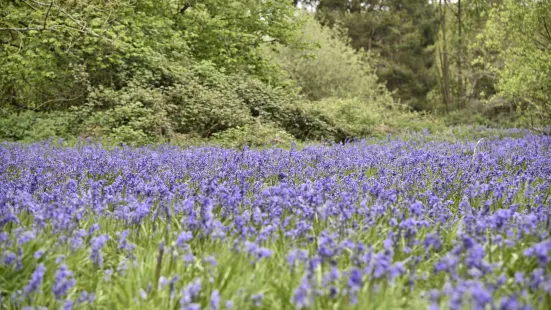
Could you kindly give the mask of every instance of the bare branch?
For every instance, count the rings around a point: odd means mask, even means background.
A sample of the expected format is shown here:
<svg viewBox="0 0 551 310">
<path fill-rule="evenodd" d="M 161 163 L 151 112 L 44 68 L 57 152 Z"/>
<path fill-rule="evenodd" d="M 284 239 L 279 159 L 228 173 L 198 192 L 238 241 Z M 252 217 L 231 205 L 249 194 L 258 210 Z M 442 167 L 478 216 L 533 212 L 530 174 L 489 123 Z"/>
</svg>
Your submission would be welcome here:
<svg viewBox="0 0 551 310">
<path fill-rule="evenodd" d="M 89 29 L 79 21 L 65 11 L 60 8 L 60 7 L 56 5 L 56 8 L 67 17 L 73 21 L 76 24 L 81 27 L 82 30 L 86 30 L 86 32 L 98 37 L 100 37 L 100 35 L 99 35 L 90 29 Z"/>
<path fill-rule="evenodd" d="M 193 7 L 194 4 L 195 6 L 196 1 L 188 1 L 190 0 L 186 1 L 185 2 L 184 6 L 180 9 L 178 10 L 178 14 L 183 14 L 189 9 Z"/>
<path fill-rule="evenodd" d="M 0 28 L 0 31 L 16 31 L 20 32 L 33 31 L 41 31 L 46 30 L 53 31 L 57 31 L 55 28 L 51 27 L 45 27 L 47 28 L 39 27 L 27 27 L 25 28 Z"/>
<path fill-rule="evenodd" d="M 83 94 L 82 94 L 78 96 L 73 98 L 63 98 L 53 99 L 42 102 L 39 106 L 42 107 L 50 103 L 59 102 L 74 101 L 83 97 L 85 95 Z"/>
<path fill-rule="evenodd" d="M 34 0 L 28 0 L 35 4 L 42 6 L 48 6 L 51 4 L 49 3 L 45 3 Z"/>
<path fill-rule="evenodd" d="M 53 5 L 54 1 L 51 1 L 50 6 L 48 8 L 44 21 L 43 25 L 43 29 L 46 29 L 47 22 L 51 9 Z"/>
<path fill-rule="evenodd" d="M 26 0 L 22 0 L 22 2 L 31 8 L 36 11 L 40 10 L 38 9 L 25 1 Z"/>
<path fill-rule="evenodd" d="M 185 11 L 189 9 L 192 6 L 188 3 L 187 3 L 179 10 L 178 14 L 182 14 L 186 12 Z"/>
<path fill-rule="evenodd" d="M 546 30 L 547 36 L 547 38 L 550 42 L 551 40 L 551 32 L 546 22 L 546 18 L 544 18 L 546 17 L 542 18 L 545 30 Z"/>
<path fill-rule="evenodd" d="M 529 35 L 523 31 L 521 29 L 520 31 L 524 38 L 530 38 L 536 46 L 538 48 L 542 50 L 544 50 L 547 48 L 547 44 L 545 44 L 536 39 L 534 36 Z"/>
<path fill-rule="evenodd" d="M 11 46 L 17 48 L 19 48 L 19 45 L 17 45 L 8 41 L 0 40 L 0 44 L 3 44 Z"/>
</svg>

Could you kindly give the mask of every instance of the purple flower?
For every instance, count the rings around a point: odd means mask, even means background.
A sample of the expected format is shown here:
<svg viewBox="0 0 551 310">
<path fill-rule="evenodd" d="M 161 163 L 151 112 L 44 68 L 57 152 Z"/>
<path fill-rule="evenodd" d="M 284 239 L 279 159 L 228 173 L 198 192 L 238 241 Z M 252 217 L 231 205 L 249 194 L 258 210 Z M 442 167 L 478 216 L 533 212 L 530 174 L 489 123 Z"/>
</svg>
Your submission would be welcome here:
<svg viewBox="0 0 551 310">
<path fill-rule="evenodd" d="M 410 205 L 410 206 L 409 210 L 412 215 L 416 216 L 420 216 L 424 214 L 425 210 L 423 203 L 419 201 L 417 201 Z"/>
<path fill-rule="evenodd" d="M 69 243 L 72 250 L 76 250 L 82 246 L 84 242 L 83 238 L 86 237 L 87 234 L 85 230 L 83 229 L 78 229 L 69 240 Z"/>
<path fill-rule="evenodd" d="M 39 259 L 44 255 L 45 251 L 41 250 L 37 250 L 39 251 L 36 251 L 33 255 L 35 259 Z"/>
<path fill-rule="evenodd" d="M 182 307 L 189 306 L 194 302 L 197 297 L 198 297 L 201 290 L 201 279 L 199 278 L 192 282 L 182 289 L 182 297 L 180 300 L 180 304 Z"/>
<path fill-rule="evenodd" d="M 26 231 L 19 236 L 18 243 L 20 245 L 22 245 L 36 238 L 36 233 L 33 231 Z"/>
<path fill-rule="evenodd" d="M 86 291 L 81 291 L 79 295 L 79 297 L 77 301 L 78 304 L 87 303 L 88 303 L 92 304 L 95 300 L 95 294 L 91 293 L 89 293 Z"/>
<path fill-rule="evenodd" d="M 362 284 L 362 275 L 360 270 L 356 268 L 353 268 L 350 272 L 350 274 L 348 280 L 348 286 L 353 290 L 358 290 L 361 288 Z"/>
<path fill-rule="evenodd" d="M 203 262 L 207 263 L 212 266 L 215 267 L 217 266 L 217 261 L 215 257 L 213 256 L 207 256 L 203 258 Z"/>
<path fill-rule="evenodd" d="M 56 258 L 55 262 L 57 263 L 55 264 L 59 264 L 58 265 L 64 261 L 66 257 L 64 256 L 66 255 L 58 255 Z"/>
<path fill-rule="evenodd" d="M 389 271 L 389 280 L 392 281 L 397 277 L 403 275 L 405 272 L 406 271 L 402 262 L 398 262 L 394 264 L 393 264 Z"/>
<path fill-rule="evenodd" d="M 76 283 L 76 282 L 73 278 L 73 274 L 64 263 L 56 272 L 55 277 L 53 288 L 53 293 L 57 300 L 61 300 Z"/>
<path fill-rule="evenodd" d="M 437 234 L 433 233 L 430 233 L 425 236 L 425 239 L 423 243 L 425 250 L 427 250 L 431 247 L 436 251 L 440 251 L 441 247 L 441 241 Z"/>
<path fill-rule="evenodd" d="M 267 248 L 260 247 L 255 243 L 247 241 L 245 241 L 244 246 L 245 250 L 247 251 L 249 255 L 251 255 L 254 259 L 253 263 L 255 263 L 260 260 L 264 258 L 269 257 L 272 255 L 272 251 L 269 249 L 265 249 Z"/>
<path fill-rule="evenodd" d="M 514 279 L 516 284 L 523 284 L 525 280 L 524 277 L 524 273 L 522 272 L 517 271 L 514 275 Z"/>
<path fill-rule="evenodd" d="M 124 230 L 123 232 L 117 233 L 119 237 L 118 241 L 119 249 L 127 251 L 128 254 L 131 255 L 131 253 L 135 247 L 135 245 L 127 241 L 128 235 L 131 233 L 127 230 Z"/>
<path fill-rule="evenodd" d="M 32 293 L 38 291 L 43 281 L 46 270 L 44 264 L 39 264 L 31 276 L 31 278 L 28 283 L 25 287 L 23 291 L 25 296 L 27 296 Z"/>
<path fill-rule="evenodd" d="M 63 310 L 72 310 L 74 306 L 74 302 L 70 300 L 66 300 L 63 305 Z"/>
<path fill-rule="evenodd" d="M 147 298 L 147 292 L 142 288 L 140 288 L 139 292 L 141 299 L 146 300 Z"/>
<path fill-rule="evenodd" d="M 214 290 L 211 294 L 210 305 L 210 309 L 213 310 L 219 310 L 220 306 L 220 295 L 218 290 Z"/>
<path fill-rule="evenodd" d="M 14 253 L 8 252 L 4 254 L 4 264 L 9 266 L 10 265 L 16 260 L 16 255 Z"/>
<path fill-rule="evenodd" d="M 101 251 L 110 237 L 109 236 L 104 234 L 97 237 L 93 237 L 91 241 L 91 252 L 90 259 L 97 265 L 101 267 L 103 264 L 103 257 L 101 253 Z"/>
<path fill-rule="evenodd" d="M 182 231 L 184 232 L 181 232 L 177 239 L 176 244 L 178 247 L 182 248 L 187 242 L 192 240 L 193 239 L 193 235 L 191 232 L 187 231 Z"/>
<path fill-rule="evenodd" d="M 429 292 L 430 305 L 429 308 L 431 310 L 437 310 L 441 307 L 439 307 L 440 299 L 440 291 L 434 289 Z"/>
<path fill-rule="evenodd" d="M 193 264 L 195 260 L 195 256 L 192 254 L 186 254 L 183 256 L 183 260 L 186 266 Z"/>
<path fill-rule="evenodd" d="M 334 241 L 334 236 L 324 231 L 322 233 L 319 241 L 318 252 L 319 255 L 324 258 L 330 258 L 337 254 L 338 249 Z"/>
<path fill-rule="evenodd" d="M 181 308 L 183 310 L 201 310 L 201 305 L 197 303 L 192 303 L 187 305 L 186 305 Z"/>
<path fill-rule="evenodd" d="M 306 250 L 298 249 L 294 249 L 289 252 L 289 253 L 287 257 L 287 261 L 292 271 L 296 266 L 297 262 L 306 262 L 308 259 L 308 253 Z"/>
<path fill-rule="evenodd" d="M 499 305 L 499 309 L 502 310 L 512 310 L 521 309 L 521 308 L 516 296 L 512 295 L 514 296 L 504 297 L 503 296 L 500 300 Z"/>
<path fill-rule="evenodd" d="M 89 228 L 88 232 L 88 236 L 92 236 L 95 232 L 99 231 L 101 227 L 99 224 L 96 223 L 94 224 Z"/>
<path fill-rule="evenodd" d="M 232 309 L 234 303 L 233 302 L 228 300 L 227 302 L 226 300 L 226 310 L 231 310 L 231 307 Z"/>
<path fill-rule="evenodd" d="M 254 306 L 259 307 L 261 306 L 262 302 L 264 296 L 263 293 L 259 293 L 251 296 L 251 301 L 252 301 Z"/>
<path fill-rule="evenodd" d="M 533 256 L 535 256 L 538 260 L 540 267 L 545 268 L 549 261 L 549 252 L 551 252 L 551 239 L 549 239 L 542 242 L 535 244 L 529 248 L 524 251 L 524 255 L 532 257 Z"/>
<path fill-rule="evenodd" d="M 492 296 L 491 292 L 490 292 L 479 282 L 477 282 L 475 286 L 471 289 L 471 294 L 474 300 L 474 305 L 476 309 L 485 309 L 487 305 L 491 304 L 493 299 Z"/>
<path fill-rule="evenodd" d="M 291 299 L 291 301 L 295 306 L 298 309 L 309 308 L 310 306 L 311 290 L 312 290 L 307 276 L 304 276 L 300 285 L 294 290 L 293 295 Z"/>
</svg>

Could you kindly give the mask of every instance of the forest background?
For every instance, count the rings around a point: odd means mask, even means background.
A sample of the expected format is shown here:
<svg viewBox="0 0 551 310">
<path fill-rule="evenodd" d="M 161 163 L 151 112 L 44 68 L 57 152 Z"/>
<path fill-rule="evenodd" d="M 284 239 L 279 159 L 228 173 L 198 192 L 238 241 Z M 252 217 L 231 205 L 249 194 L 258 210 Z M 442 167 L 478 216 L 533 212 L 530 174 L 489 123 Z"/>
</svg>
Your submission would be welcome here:
<svg viewBox="0 0 551 310">
<path fill-rule="evenodd" d="M 359 138 L 422 130 L 439 132 L 458 125 L 480 125 L 492 127 L 526 127 L 547 134 L 551 123 L 551 1 L 531 0 L 328 0 L 306 1 L 256 0 L 0 0 L 0 140 L 29 142 L 59 137 L 68 143 L 84 139 L 116 144 L 170 143 L 184 145 L 212 143 L 228 146 L 284 145 L 299 141 L 348 141 Z"/>
</svg>

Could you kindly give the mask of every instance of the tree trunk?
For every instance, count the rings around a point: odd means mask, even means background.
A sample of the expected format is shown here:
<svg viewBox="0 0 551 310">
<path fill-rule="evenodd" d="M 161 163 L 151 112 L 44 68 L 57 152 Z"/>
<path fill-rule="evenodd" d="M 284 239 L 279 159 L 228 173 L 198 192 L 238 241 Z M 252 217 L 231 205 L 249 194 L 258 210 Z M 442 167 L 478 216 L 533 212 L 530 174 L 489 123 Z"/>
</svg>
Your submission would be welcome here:
<svg viewBox="0 0 551 310">
<path fill-rule="evenodd" d="M 439 0 L 440 14 L 441 19 L 440 23 L 442 34 L 442 59 L 442 73 L 443 97 L 447 112 L 451 111 L 452 105 L 452 99 L 450 87 L 449 68 L 449 64 L 447 44 L 446 29 L 446 0 L 444 0 L 444 5 L 442 4 L 442 0 Z"/>
<path fill-rule="evenodd" d="M 458 19 L 458 53 L 457 57 L 458 73 L 458 79 L 459 95 L 458 102 L 459 108 L 465 108 L 465 99 L 463 79 L 462 64 L 463 49 L 462 42 L 462 13 L 461 0 L 458 0 L 458 15 L 457 13 Z"/>
</svg>

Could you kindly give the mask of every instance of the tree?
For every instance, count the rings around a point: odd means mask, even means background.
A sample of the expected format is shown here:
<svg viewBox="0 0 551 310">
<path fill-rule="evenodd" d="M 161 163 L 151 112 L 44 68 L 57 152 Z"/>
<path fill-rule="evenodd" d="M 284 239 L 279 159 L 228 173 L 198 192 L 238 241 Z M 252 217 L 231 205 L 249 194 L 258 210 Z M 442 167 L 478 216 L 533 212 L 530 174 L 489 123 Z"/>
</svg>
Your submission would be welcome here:
<svg viewBox="0 0 551 310">
<path fill-rule="evenodd" d="M 440 31 L 436 46 L 436 57 L 438 64 L 436 71 L 439 77 L 439 81 L 431 94 L 434 98 L 433 103 L 437 107 L 441 102 L 448 111 L 453 109 L 482 110 L 482 102 L 486 101 L 495 94 L 496 74 L 492 67 L 499 66 L 499 60 L 495 58 L 496 53 L 499 53 L 499 49 L 489 45 L 486 36 L 486 24 L 489 13 L 495 5 L 499 4 L 500 0 L 459 0 L 455 1 L 443 0 L 435 4 L 441 16 L 439 21 Z"/>
<path fill-rule="evenodd" d="M 506 48 L 502 51 L 500 56 L 504 61 L 504 66 L 498 70 L 498 95 L 514 101 L 520 108 L 524 107 L 530 119 L 531 126 L 541 129 L 551 125 L 551 1 L 526 1 L 504 0 L 503 6 L 496 7 L 492 12 L 492 16 L 488 22 L 488 37 L 495 41 L 508 43 Z M 549 134 L 550 127 L 546 128 Z"/>
<path fill-rule="evenodd" d="M 447 6 L 446 0 L 444 0 L 444 4 L 441 0 L 439 2 L 440 23 L 442 39 L 442 43 L 439 54 L 440 58 L 441 78 L 441 88 L 442 96 L 444 100 L 446 111 L 450 111 L 453 105 L 453 98 L 451 94 L 450 75 L 450 69 L 448 55 L 447 28 L 446 30 Z"/>
<path fill-rule="evenodd" d="M 465 107 L 464 103 L 465 97 L 463 77 L 463 60 L 462 62 L 463 54 L 463 32 L 462 9 L 462 5 L 461 0 L 457 0 L 457 22 L 458 34 L 457 55 L 458 77 L 459 96 L 458 101 L 460 109 Z"/>
<path fill-rule="evenodd" d="M 359 98 L 366 101 L 387 104 L 393 103 L 392 97 L 383 84 L 379 83 L 375 71 L 377 60 L 372 54 L 363 50 L 357 51 L 350 46 L 350 41 L 345 30 L 336 26 L 332 29 L 323 26 L 309 15 L 305 14 L 307 20 L 298 39 L 302 44 L 298 47 L 279 45 L 272 54 L 301 89 L 302 94 L 307 98 L 314 101 L 329 98 Z M 304 45 L 314 47 L 308 49 L 300 48 Z"/>
<path fill-rule="evenodd" d="M 402 0 L 370 0 L 366 1 L 320 0 L 317 6 L 317 18 L 325 24 L 331 26 L 339 24 L 346 28 L 351 39 L 351 45 L 357 49 L 361 48 L 381 56 L 377 71 L 378 76 L 402 103 L 407 104 L 415 109 L 426 109 L 426 96 L 435 84 L 435 77 L 431 69 L 434 64 L 433 52 L 430 47 L 435 43 L 437 31 L 436 14 L 433 6 L 427 1 L 423 0 L 406 1 Z"/>
<path fill-rule="evenodd" d="M 281 82 L 279 70 L 262 56 L 260 46 L 267 42 L 279 42 L 286 44 L 293 41 L 298 26 L 293 14 L 295 10 L 290 1 L 262 0 L 246 0 L 236 1 L 214 0 L 196 1 L 116 0 L 107 2 L 98 0 L 68 1 L 1 0 L 3 4 L 0 8 L 0 100 L 10 103 L 14 107 L 39 111 L 48 111 L 82 105 L 86 100 L 91 88 L 104 87 L 118 90 L 138 81 L 151 87 L 170 86 L 176 82 L 180 73 L 189 69 L 195 62 L 208 61 L 229 74 L 238 73 L 249 74 L 273 83 Z"/>
</svg>

